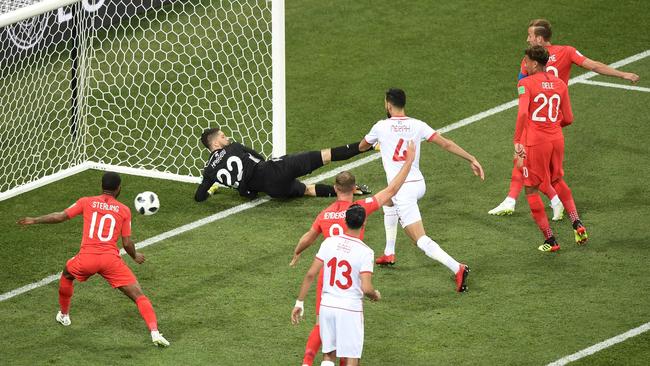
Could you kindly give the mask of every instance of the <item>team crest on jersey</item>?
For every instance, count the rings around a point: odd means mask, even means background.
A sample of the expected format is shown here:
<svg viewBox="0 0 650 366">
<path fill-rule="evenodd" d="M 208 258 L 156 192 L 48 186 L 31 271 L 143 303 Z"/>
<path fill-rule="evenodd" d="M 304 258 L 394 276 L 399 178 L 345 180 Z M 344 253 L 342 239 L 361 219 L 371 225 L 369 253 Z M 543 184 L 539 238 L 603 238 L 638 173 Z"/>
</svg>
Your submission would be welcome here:
<svg viewBox="0 0 650 366">
<path fill-rule="evenodd" d="M 522 95 L 525 94 L 525 87 L 523 86 L 519 86 L 518 89 L 518 95 Z"/>
</svg>

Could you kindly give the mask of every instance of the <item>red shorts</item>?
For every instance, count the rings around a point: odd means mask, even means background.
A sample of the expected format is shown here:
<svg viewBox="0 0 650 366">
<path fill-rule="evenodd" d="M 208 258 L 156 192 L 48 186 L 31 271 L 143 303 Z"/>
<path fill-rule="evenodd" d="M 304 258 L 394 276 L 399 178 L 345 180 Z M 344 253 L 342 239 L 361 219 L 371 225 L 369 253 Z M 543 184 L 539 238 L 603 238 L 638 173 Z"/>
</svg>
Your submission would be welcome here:
<svg viewBox="0 0 650 366">
<path fill-rule="evenodd" d="M 526 147 L 526 156 L 522 170 L 524 178 L 524 185 L 529 187 L 541 185 L 544 182 L 551 183 L 556 181 L 563 177 L 564 139 L 558 139 L 545 143 Z"/>
<path fill-rule="evenodd" d="M 116 288 L 137 283 L 137 279 L 130 269 L 119 256 L 112 254 L 96 254 L 80 253 L 66 262 L 66 270 L 78 281 L 83 282 L 93 275 L 99 273 L 103 278 L 107 280 L 112 287 Z"/>
<path fill-rule="evenodd" d="M 320 315 L 320 309 L 321 297 L 323 286 L 323 269 L 322 267 L 318 275 L 316 291 L 316 315 Z"/>
</svg>

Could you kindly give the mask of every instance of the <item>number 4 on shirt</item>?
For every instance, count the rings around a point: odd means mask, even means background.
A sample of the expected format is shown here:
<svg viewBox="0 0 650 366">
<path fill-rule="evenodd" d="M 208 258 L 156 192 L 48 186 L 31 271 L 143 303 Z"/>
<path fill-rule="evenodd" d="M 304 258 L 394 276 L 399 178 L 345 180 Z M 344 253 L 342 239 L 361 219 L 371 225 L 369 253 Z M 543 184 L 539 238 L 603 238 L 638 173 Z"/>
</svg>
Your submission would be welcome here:
<svg viewBox="0 0 650 366">
<path fill-rule="evenodd" d="M 396 148 L 394 152 L 392 160 L 395 161 L 404 161 L 406 160 L 407 150 L 407 144 L 405 144 L 405 140 L 401 138 L 398 141 Z"/>
</svg>

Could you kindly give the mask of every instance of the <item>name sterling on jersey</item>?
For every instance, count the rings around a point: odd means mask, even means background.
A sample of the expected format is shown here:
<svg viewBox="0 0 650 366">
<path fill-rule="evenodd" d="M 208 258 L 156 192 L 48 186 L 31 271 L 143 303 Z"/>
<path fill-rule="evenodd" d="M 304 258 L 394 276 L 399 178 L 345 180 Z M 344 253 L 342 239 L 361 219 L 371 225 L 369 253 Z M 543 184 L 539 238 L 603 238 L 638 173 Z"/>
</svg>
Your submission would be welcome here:
<svg viewBox="0 0 650 366">
<path fill-rule="evenodd" d="M 112 205 L 102 202 L 93 201 L 91 205 L 93 209 L 94 208 L 100 209 L 113 211 L 115 212 L 119 212 L 119 206 L 117 205 L 110 204 Z"/>
</svg>

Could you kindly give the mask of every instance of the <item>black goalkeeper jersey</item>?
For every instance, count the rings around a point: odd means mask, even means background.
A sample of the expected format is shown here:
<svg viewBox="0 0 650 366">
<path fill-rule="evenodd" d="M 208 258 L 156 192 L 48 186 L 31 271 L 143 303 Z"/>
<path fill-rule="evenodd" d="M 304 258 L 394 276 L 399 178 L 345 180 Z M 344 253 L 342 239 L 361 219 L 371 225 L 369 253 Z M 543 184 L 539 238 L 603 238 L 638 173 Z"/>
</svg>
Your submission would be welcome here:
<svg viewBox="0 0 650 366">
<path fill-rule="evenodd" d="M 206 199 L 208 195 L 208 189 L 216 182 L 222 185 L 237 189 L 241 195 L 250 198 L 254 197 L 257 193 L 249 189 L 249 183 L 254 174 L 257 164 L 264 160 L 264 157 L 255 151 L 237 142 L 233 142 L 222 149 L 216 150 L 212 152 L 203 172 L 203 179 L 195 195 L 196 201 L 202 201 Z"/>
</svg>

